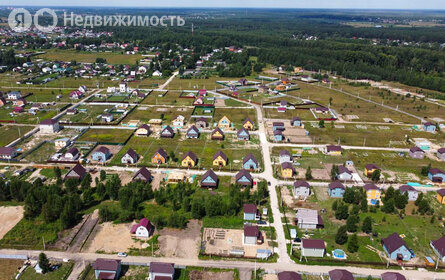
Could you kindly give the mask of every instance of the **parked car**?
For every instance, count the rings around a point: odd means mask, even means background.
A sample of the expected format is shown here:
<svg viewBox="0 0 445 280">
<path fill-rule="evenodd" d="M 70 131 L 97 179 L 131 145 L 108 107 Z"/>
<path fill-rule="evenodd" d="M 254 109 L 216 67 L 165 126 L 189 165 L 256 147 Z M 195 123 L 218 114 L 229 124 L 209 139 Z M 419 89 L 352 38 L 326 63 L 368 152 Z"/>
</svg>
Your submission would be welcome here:
<svg viewBox="0 0 445 280">
<path fill-rule="evenodd" d="M 118 252 L 117 256 L 120 257 L 127 257 L 127 254 L 123 252 Z"/>
<path fill-rule="evenodd" d="M 257 224 L 264 225 L 268 223 L 265 221 L 259 220 L 261 221 L 257 221 Z"/>
</svg>

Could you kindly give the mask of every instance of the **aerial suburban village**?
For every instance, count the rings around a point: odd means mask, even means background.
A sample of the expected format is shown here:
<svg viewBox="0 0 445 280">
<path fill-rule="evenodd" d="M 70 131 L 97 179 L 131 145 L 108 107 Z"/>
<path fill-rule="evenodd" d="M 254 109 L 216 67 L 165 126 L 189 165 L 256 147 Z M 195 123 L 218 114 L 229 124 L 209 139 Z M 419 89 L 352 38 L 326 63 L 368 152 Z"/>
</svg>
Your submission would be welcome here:
<svg viewBox="0 0 445 280">
<path fill-rule="evenodd" d="M 429 83 L 431 87 L 406 82 L 384 76 L 378 79 L 354 68 L 357 73 L 342 72 L 308 59 L 278 60 L 280 50 L 256 50 L 251 44 L 229 39 L 199 45 L 206 27 L 190 31 L 195 41 L 140 41 L 123 35 L 123 30 L 57 27 L 49 34 L 35 29 L 22 33 L 0 25 L 0 275 L 0 279 L 41 279 L 258 280 L 445 279 L 445 86 L 442 80 Z M 382 48 L 382 54 L 388 48 L 435 48 L 415 39 L 385 39 L 373 33 L 362 38 L 343 36 L 346 43 Z M 329 38 L 320 38 L 314 31 L 292 36 L 289 41 L 316 45 Z M 386 15 L 386 19 L 372 18 L 379 29 L 412 21 Z M 0 8 L 0 19 L 10 11 Z M 442 43 L 440 58 L 443 66 L 444 56 Z M 342 22 L 341 27 L 358 28 Z M 375 26 L 362 27 L 376 30 Z"/>
</svg>

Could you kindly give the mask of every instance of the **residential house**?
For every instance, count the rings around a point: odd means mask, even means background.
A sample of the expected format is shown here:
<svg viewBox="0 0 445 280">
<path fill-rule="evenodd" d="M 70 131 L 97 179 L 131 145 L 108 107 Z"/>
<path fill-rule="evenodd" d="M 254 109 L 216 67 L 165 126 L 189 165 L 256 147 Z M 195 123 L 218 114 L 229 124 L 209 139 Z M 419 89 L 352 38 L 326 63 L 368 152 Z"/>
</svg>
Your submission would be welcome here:
<svg viewBox="0 0 445 280">
<path fill-rule="evenodd" d="M 70 160 L 76 160 L 80 157 L 80 153 L 78 149 L 76 147 L 72 147 L 64 154 L 64 158 Z"/>
<path fill-rule="evenodd" d="M 324 257 L 325 252 L 326 250 L 326 246 L 324 241 L 323 240 L 313 239 L 302 239 L 301 250 L 301 256 L 304 257 L 320 257 L 320 258 Z"/>
<path fill-rule="evenodd" d="M 73 115 L 77 114 L 78 111 L 77 108 L 71 108 L 66 111 L 67 113 L 67 115 Z"/>
<path fill-rule="evenodd" d="M 0 107 L 5 106 L 7 103 L 6 99 L 4 97 L 0 97 Z"/>
<path fill-rule="evenodd" d="M 262 85 L 258 87 L 258 93 L 263 94 L 267 93 L 269 89 L 267 86 Z"/>
<path fill-rule="evenodd" d="M 259 212 L 257 206 L 254 204 L 244 204 L 243 208 L 244 216 L 244 220 L 249 220 L 251 221 L 260 220 Z"/>
<path fill-rule="evenodd" d="M 444 204 L 445 204 L 445 189 L 440 189 L 438 190 L 437 191 L 437 195 L 436 197 L 439 202 L 439 203 Z"/>
<path fill-rule="evenodd" d="M 111 156 L 111 152 L 110 151 L 107 147 L 103 146 L 102 146 L 92 153 L 92 160 L 94 161 L 98 161 L 102 163 L 106 162 Z"/>
<path fill-rule="evenodd" d="M 422 125 L 424 126 L 424 131 L 429 132 L 435 132 L 436 130 L 436 125 L 430 122 L 426 122 Z"/>
<path fill-rule="evenodd" d="M 433 250 L 438 257 L 439 257 L 440 261 L 445 261 L 445 236 L 443 236 L 439 238 L 440 239 L 430 241 L 430 245 Z"/>
<path fill-rule="evenodd" d="M 105 113 L 101 115 L 101 118 L 102 122 L 106 123 L 110 123 L 112 122 L 114 118 L 113 114 L 109 113 Z"/>
<path fill-rule="evenodd" d="M 202 175 L 201 180 L 201 187 L 214 188 L 216 188 L 218 184 L 218 178 L 216 174 L 215 174 L 213 170 L 209 169 Z"/>
<path fill-rule="evenodd" d="M 64 179 L 66 180 L 69 179 L 76 179 L 80 181 L 82 180 L 87 173 L 86 169 L 81 165 L 80 164 L 76 164 L 73 168 L 69 170 Z"/>
<path fill-rule="evenodd" d="M 437 150 L 437 156 L 440 160 L 445 161 L 445 148 L 441 148 Z"/>
<path fill-rule="evenodd" d="M 186 134 L 186 138 L 190 139 L 195 138 L 193 139 L 199 138 L 200 133 L 198 129 L 195 125 L 193 125 L 187 130 Z"/>
<path fill-rule="evenodd" d="M 254 130 L 254 122 L 248 117 L 244 120 L 243 124 L 243 128 L 250 131 L 250 130 Z"/>
<path fill-rule="evenodd" d="M 151 223 L 147 218 L 142 218 L 138 224 L 133 225 L 130 231 L 130 233 L 135 235 L 136 237 L 145 238 L 149 238 L 152 234 L 154 230 L 154 226 Z"/>
<path fill-rule="evenodd" d="M 409 248 L 407 247 L 406 243 L 397 233 L 393 233 L 387 237 L 381 239 L 382 245 L 384 250 L 387 254 L 390 259 L 397 260 L 401 260 L 408 261 L 413 257 L 411 252 Z"/>
<path fill-rule="evenodd" d="M 243 79 L 241 79 L 237 82 L 242 86 L 247 86 L 248 82 L 247 79 L 241 78 Z"/>
<path fill-rule="evenodd" d="M 175 133 L 174 134 L 174 130 L 169 126 L 166 126 L 162 129 L 161 134 L 161 138 L 173 138 Z"/>
<path fill-rule="evenodd" d="M 444 183 L 445 181 L 445 172 L 440 169 L 434 168 L 432 168 L 429 170 L 428 177 L 432 182 L 437 183 Z"/>
<path fill-rule="evenodd" d="M 338 181 L 334 181 L 329 184 L 328 192 L 330 197 L 337 198 L 342 198 L 345 192 L 345 187 L 342 183 Z"/>
<path fill-rule="evenodd" d="M 280 164 L 281 164 L 285 162 L 293 162 L 292 157 L 289 151 L 285 150 L 281 150 L 279 154 L 279 160 Z"/>
<path fill-rule="evenodd" d="M 402 185 L 399 189 L 399 190 L 401 194 L 405 194 L 406 193 L 408 197 L 408 201 L 416 201 L 418 197 L 418 192 L 414 187 L 407 185 Z"/>
<path fill-rule="evenodd" d="M 3 159 L 12 159 L 17 156 L 17 153 L 15 148 L 11 147 L 0 147 L 0 158 Z"/>
<path fill-rule="evenodd" d="M 243 127 L 244 128 L 240 128 L 237 133 L 238 140 L 242 140 L 246 141 L 250 140 L 250 135 L 248 131 L 249 130 L 247 130 Z"/>
<path fill-rule="evenodd" d="M 122 93 L 126 93 L 128 89 L 128 85 L 125 83 L 123 82 L 119 84 L 119 92 Z"/>
<path fill-rule="evenodd" d="M 52 119 L 48 119 L 41 121 L 39 125 L 40 133 L 45 134 L 53 134 L 59 131 L 60 129 L 58 120 Z"/>
<path fill-rule="evenodd" d="M 150 129 L 149 125 L 145 124 L 141 124 L 143 125 L 139 126 L 137 130 L 135 131 L 135 135 L 138 136 L 149 136 L 151 132 Z"/>
<path fill-rule="evenodd" d="M 273 131 L 274 137 L 274 141 L 280 142 L 284 140 L 284 138 L 283 134 L 281 130 L 275 130 Z"/>
<path fill-rule="evenodd" d="M 302 126 L 302 122 L 300 118 L 296 116 L 297 117 L 293 117 L 293 119 L 291 121 L 291 126 L 298 126 L 298 127 Z"/>
<path fill-rule="evenodd" d="M 319 215 L 317 210 L 307 209 L 303 208 L 299 208 L 301 209 L 298 209 L 296 214 L 295 223 L 299 229 L 313 229 L 322 228 L 324 227 L 324 223 L 321 216 Z"/>
<path fill-rule="evenodd" d="M 22 107 L 14 107 L 12 113 L 15 114 L 19 114 L 24 112 L 24 108 Z"/>
<path fill-rule="evenodd" d="M 172 263 L 152 262 L 150 263 L 149 272 L 149 280 L 173 280 L 175 271 L 174 264 Z"/>
<path fill-rule="evenodd" d="M 281 165 L 281 176 L 284 178 L 289 178 L 293 177 L 294 173 L 294 169 L 291 163 L 289 162 L 283 162 Z"/>
<path fill-rule="evenodd" d="M 252 156 L 254 155 L 250 153 L 244 157 L 243 160 L 243 169 L 250 170 L 255 170 L 259 168 L 259 166 L 258 162 L 254 156 Z"/>
<path fill-rule="evenodd" d="M 352 273 L 344 269 L 336 269 L 329 271 L 329 280 L 354 280 Z"/>
<path fill-rule="evenodd" d="M 302 279 L 301 275 L 296 272 L 292 271 L 285 271 L 278 273 L 277 278 L 278 276 L 278 280 L 302 280 Z"/>
<path fill-rule="evenodd" d="M 207 128 L 208 124 L 207 119 L 205 118 L 201 118 L 203 117 L 199 118 L 198 119 L 196 122 L 196 127 L 204 129 Z"/>
<path fill-rule="evenodd" d="M 273 122 L 272 127 L 274 131 L 277 130 L 285 130 L 284 122 Z"/>
<path fill-rule="evenodd" d="M 231 122 L 228 117 L 224 116 L 219 120 L 218 124 L 218 128 L 225 129 L 229 129 L 231 126 Z"/>
<path fill-rule="evenodd" d="M 327 154 L 332 155 L 341 155 L 342 151 L 342 147 L 337 145 L 327 145 L 326 149 L 327 153 Z"/>
<path fill-rule="evenodd" d="M 163 73 L 158 70 L 155 70 L 152 74 L 153 77 L 162 77 Z"/>
<path fill-rule="evenodd" d="M 338 170 L 337 179 L 343 181 L 348 181 L 352 180 L 353 176 L 352 177 L 352 172 L 347 168 L 344 166 L 342 165 L 338 167 Z"/>
<path fill-rule="evenodd" d="M 218 151 L 213 157 L 213 166 L 220 166 L 218 167 L 226 166 L 228 161 L 228 159 L 226 155 L 221 151 Z"/>
<path fill-rule="evenodd" d="M 84 95 L 84 93 L 78 90 L 77 90 L 70 92 L 69 96 L 71 98 L 69 99 L 77 100 L 83 97 Z"/>
<path fill-rule="evenodd" d="M 381 280 L 406 280 L 405 276 L 402 275 L 402 274 L 395 272 L 386 272 L 381 274 Z"/>
<path fill-rule="evenodd" d="M 126 153 L 122 156 L 121 161 L 121 163 L 126 164 L 133 164 L 137 163 L 139 156 L 133 149 L 129 148 Z"/>
<path fill-rule="evenodd" d="M 224 140 L 224 134 L 222 130 L 218 127 L 214 129 L 211 134 L 211 139 L 214 140 Z"/>
<path fill-rule="evenodd" d="M 24 106 L 27 104 L 26 99 L 22 98 L 20 98 L 15 101 L 14 102 L 15 105 L 23 107 Z"/>
<path fill-rule="evenodd" d="M 253 179 L 251 175 L 247 170 L 243 169 L 236 174 L 235 179 L 236 184 L 243 186 L 252 186 L 253 182 Z"/>
<path fill-rule="evenodd" d="M 309 195 L 310 197 L 311 191 L 310 186 L 307 182 L 302 180 L 297 180 L 299 181 L 294 182 L 293 187 L 293 193 L 295 198 L 301 198 L 306 199 Z"/>
<path fill-rule="evenodd" d="M 59 138 L 61 139 L 56 139 L 54 143 L 55 143 L 55 146 L 57 150 L 59 150 L 65 147 L 70 143 L 70 139 L 68 138 Z"/>
<path fill-rule="evenodd" d="M 195 166 L 197 162 L 197 157 L 192 151 L 188 151 L 184 156 L 181 161 L 181 166 L 190 168 Z"/>
<path fill-rule="evenodd" d="M 98 279 L 118 279 L 120 275 L 121 271 L 121 260 L 115 259 L 111 259 L 97 258 L 93 266 L 95 273 L 95 278 Z"/>
<path fill-rule="evenodd" d="M 315 112 L 321 114 L 327 114 L 329 111 L 329 109 L 325 107 L 317 107 L 316 109 L 315 107 Z"/>
<path fill-rule="evenodd" d="M 377 165 L 373 164 L 367 164 L 365 167 L 365 176 L 370 177 L 371 177 L 373 173 L 377 170 L 381 170 L 380 169 Z"/>
<path fill-rule="evenodd" d="M 153 178 L 151 173 L 146 167 L 142 167 L 135 173 L 132 179 L 132 181 L 136 181 L 139 180 L 144 181 L 148 183 L 152 181 L 152 177 Z"/>
<path fill-rule="evenodd" d="M 366 193 L 367 198 L 368 202 L 368 205 L 380 205 L 381 191 L 376 185 L 372 184 L 365 184 L 363 187 Z"/>
<path fill-rule="evenodd" d="M 179 129 L 183 127 L 184 125 L 185 117 L 181 115 L 178 116 L 173 120 L 172 124 L 175 129 Z"/>
<path fill-rule="evenodd" d="M 278 112 L 285 112 L 287 108 L 287 101 L 283 100 L 282 100 L 279 105 L 277 109 Z M 278 85 L 276 88 L 276 90 L 284 90 L 285 88 L 284 86 Z"/>
<path fill-rule="evenodd" d="M 416 146 L 411 148 L 410 148 L 409 152 L 409 156 L 412 158 L 417 159 L 423 159 L 425 155 L 425 152 L 420 148 Z"/>
<path fill-rule="evenodd" d="M 255 245 L 263 243 L 263 238 L 261 233 L 259 230 L 258 226 L 246 225 L 244 226 L 243 237 L 243 244 L 246 245 Z"/>
<path fill-rule="evenodd" d="M 17 99 L 21 98 L 21 92 L 15 91 L 10 91 L 12 92 L 8 92 L 7 95 L 7 99 L 12 100 L 19 100 Z"/>
<path fill-rule="evenodd" d="M 152 163 L 155 164 L 164 164 L 166 163 L 168 159 L 168 155 L 167 155 L 166 151 L 161 148 L 157 150 L 152 157 Z"/>
<path fill-rule="evenodd" d="M 80 87 L 79 85 L 78 91 L 79 91 L 85 94 L 86 92 L 87 94 L 88 89 L 85 85 L 81 85 Z"/>
</svg>

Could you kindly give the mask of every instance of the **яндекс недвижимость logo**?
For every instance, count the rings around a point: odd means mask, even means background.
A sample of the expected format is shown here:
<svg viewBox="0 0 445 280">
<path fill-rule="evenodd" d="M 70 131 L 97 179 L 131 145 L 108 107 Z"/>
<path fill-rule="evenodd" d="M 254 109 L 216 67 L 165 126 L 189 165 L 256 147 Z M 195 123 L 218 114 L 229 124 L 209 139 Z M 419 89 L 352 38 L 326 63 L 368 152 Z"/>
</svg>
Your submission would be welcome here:
<svg viewBox="0 0 445 280">
<path fill-rule="evenodd" d="M 32 16 L 30 12 L 23 8 L 17 8 L 12 10 L 8 17 L 8 23 L 11 29 L 16 32 L 24 32 L 30 30 L 33 23 L 35 27 L 39 30 L 43 32 L 51 32 L 57 25 L 58 19 L 56 14 L 54 10 L 47 8 L 43 8 L 39 10 Z M 52 18 L 52 24 L 45 26 L 40 25 L 39 21 L 39 17 L 46 14 L 50 15 Z"/>
</svg>

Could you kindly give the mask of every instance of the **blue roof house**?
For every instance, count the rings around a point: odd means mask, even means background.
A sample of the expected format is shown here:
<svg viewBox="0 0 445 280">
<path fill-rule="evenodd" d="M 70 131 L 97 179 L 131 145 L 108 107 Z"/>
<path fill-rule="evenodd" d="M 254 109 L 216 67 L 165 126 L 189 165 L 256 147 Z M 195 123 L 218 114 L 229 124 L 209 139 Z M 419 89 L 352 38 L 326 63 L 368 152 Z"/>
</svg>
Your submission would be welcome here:
<svg viewBox="0 0 445 280">
<path fill-rule="evenodd" d="M 294 117 L 291 122 L 291 125 L 294 126 L 302 126 L 302 122 L 300 118 L 298 117 Z"/>
<path fill-rule="evenodd" d="M 276 130 L 284 130 L 285 128 L 285 126 L 283 122 L 273 122 L 273 128 L 274 132 Z"/>
<path fill-rule="evenodd" d="M 328 192 L 330 197 L 337 198 L 342 198 L 345 192 L 345 186 L 341 183 L 337 181 L 336 181 L 329 183 L 329 187 Z"/>
<path fill-rule="evenodd" d="M 103 163 L 111 157 L 111 153 L 109 149 L 103 146 L 101 146 L 101 147 L 92 153 L 92 160 L 94 161 L 98 161 Z"/>
<path fill-rule="evenodd" d="M 428 177 L 432 182 L 436 182 L 440 183 L 445 182 L 445 172 L 440 169 L 436 168 L 432 168 L 429 170 Z"/>
<path fill-rule="evenodd" d="M 429 132 L 435 132 L 436 130 L 436 125 L 430 122 L 426 122 L 425 124 L 424 122 L 424 131 Z"/>
<path fill-rule="evenodd" d="M 277 141 L 283 141 L 283 135 L 281 130 L 274 130 L 274 140 Z"/>
<path fill-rule="evenodd" d="M 243 160 L 243 169 L 250 170 L 254 170 L 259 168 L 259 166 L 258 162 L 254 156 L 250 153 L 251 154 L 246 155 Z"/>
<path fill-rule="evenodd" d="M 250 139 L 250 135 L 248 131 L 244 128 L 241 128 L 237 133 L 238 140 L 244 140 L 246 141 Z"/>
<path fill-rule="evenodd" d="M 396 233 L 392 234 L 386 238 L 382 238 L 381 240 L 384 251 L 385 251 L 390 259 L 397 260 L 409 261 L 413 256 L 413 255 L 412 251 L 408 248 L 404 240 Z"/>
</svg>

